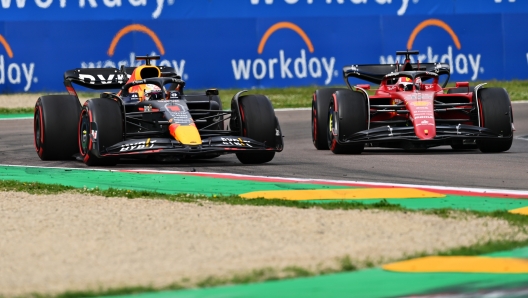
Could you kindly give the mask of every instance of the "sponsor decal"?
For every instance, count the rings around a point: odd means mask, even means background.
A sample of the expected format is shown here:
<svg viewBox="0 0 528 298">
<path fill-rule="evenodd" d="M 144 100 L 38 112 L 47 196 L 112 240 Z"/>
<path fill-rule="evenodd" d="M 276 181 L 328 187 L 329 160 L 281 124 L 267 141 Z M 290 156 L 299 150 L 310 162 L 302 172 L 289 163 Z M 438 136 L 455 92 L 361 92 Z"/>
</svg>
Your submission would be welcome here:
<svg viewBox="0 0 528 298">
<path fill-rule="evenodd" d="M 151 39 L 154 43 L 158 52 L 162 55 L 165 55 L 165 50 L 162 42 L 154 31 L 147 27 L 141 24 L 131 24 L 120 29 L 113 38 L 107 51 L 108 59 L 103 61 L 81 62 L 81 68 L 105 68 L 110 67 L 115 68 L 119 68 L 123 65 L 126 66 L 135 67 L 143 64 L 144 62 L 135 60 L 136 55 L 135 52 L 130 52 L 127 58 L 122 57 L 117 59 L 113 58 L 116 48 L 123 37 L 132 32 L 138 32 L 142 33 Z M 156 60 L 151 60 L 151 65 L 157 65 L 162 66 L 173 67 L 178 75 L 182 76 L 183 79 L 187 80 L 188 76 L 184 72 L 186 60 L 182 59 L 178 61 L 174 60 L 164 59 L 160 61 Z M 158 54 L 154 51 L 149 54 L 152 55 L 156 55 Z"/>
<path fill-rule="evenodd" d="M 430 103 L 426 101 L 413 101 L 415 102 L 411 102 L 411 106 L 412 105 L 416 107 L 421 107 L 426 106 Z"/>
<path fill-rule="evenodd" d="M 14 53 L 10 45 L 6 39 L 0 34 L 0 43 L 5 51 L 5 55 L 0 51 L 0 85 L 4 85 L 8 84 L 15 85 L 23 85 L 23 91 L 29 91 L 31 87 L 32 83 L 37 83 L 39 78 L 34 77 L 35 69 L 35 63 L 20 62 L 16 62 Z"/>
<path fill-rule="evenodd" d="M 323 2 L 323 0 L 250 0 L 251 5 L 263 5 L 261 4 L 270 5 L 277 4 L 282 2 L 291 5 L 301 5 L 306 4 L 311 5 L 315 1 L 324 3 L 328 5 L 344 5 L 342 4 L 351 5 L 361 5 L 368 4 L 370 1 L 379 5 L 393 5 L 391 0 L 374 0 L 376 1 L 368 0 L 350 0 L 352 1 L 338 0 L 333 1 L 331 0 L 326 0 Z M 394 3 L 396 9 L 397 7 L 397 15 L 400 16 L 405 15 L 405 14 L 410 3 L 418 3 L 420 0 L 401 0 L 401 4 L 400 2 L 395 0 Z M 499 1 L 501 0 L 494 0 Z"/>
<path fill-rule="evenodd" d="M 222 143 L 224 145 L 233 146 L 252 147 L 250 143 L 250 141 L 245 141 L 241 138 L 231 138 L 221 137 Z"/>
<path fill-rule="evenodd" d="M 83 9 L 98 9 L 99 11 L 103 8 L 115 9 L 123 6 L 142 7 L 147 6 L 153 7 L 147 3 L 155 2 L 156 9 L 151 14 L 152 19 L 157 19 L 161 14 L 163 10 L 165 1 L 167 5 L 173 5 L 176 0 L 130 0 L 126 1 L 118 0 L 78 0 L 78 8 Z M 44 10 L 51 7 L 53 8 L 58 6 L 62 9 L 67 9 L 71 6 L 67 6 L 67 2 L 66 0 L 35 0 L 34 2 L 37 8 Z M 21 9 L 25 8 L 28 1 L 22 0 L 3 0 L 0 2 L 2 10 L 3 9 L 15 8 L 15 5 L 10 5 L 16 3 L 16 8 Z M 68 2 L 72 6 L 75 2 Z M 54 2 L 59 4 L 51 6 Z"/>
<path fill-rule="evenodd" d="M 413 49 L 413 46 L 418 34 L 428 27 L 433 26 L 441 28 L 449 34 L 453 42 L 452 45 L 447 45 L 447 47 L 443 53 L 434 52 L 436 51 L 431 46 L 427 46 L 427 50 L 418 55 L 418 61 L 423 62 L 431 63 L 438 62 L 450 64 L 451 74 L 456 73 L 462 75 L 468 75 L 472 81 L 477 80 L 480 73 L 484 73 L 484 69 L 481 65 L 481 54 L 469 53 L 462 51 L 462 45 L 457 35 L 449 25 L 443 21 L 438 19 L 429 19 L 422 22 L 415 27 L 409 37 L 407 44 L 407 49 Z M 385 64 L 393 64 L 397 61 L 394 56 L 380 56 L 380 63 Z M 414 62 L 414 57 L 411 56 L 411 61 Z M 453 49 L 453 45 L 456 49 L 456 50 Z"/>
<path fill-rule="evenodd" d="M 153 148 L 156 141 L 157 140 L 152 140 L 151 142 L 150 138 L 145 141 L 142 141 L 133 143 L 125 144 L 121 145 L 121 147 L 120 152 L 136 150 L 147 149 Z"/>
<path fill-rule="evenodd" d="M 319 57 L 314 55 L 315 49 L 310 39 L 303 29 L 291 22 L 280 22 L 271 26 L 264 34 L 260 41 L 257 51 L 260 56 L 263 53 L 266 45 L 272 35 L 279 30 L 286 29 L 291 30 L 298 34 L 305 43 L 307 49 L 301 48 L 298 53 L 288 53 L 284 50 L 280 49 L 276 56 L 268 59 L 258 58 L 253 60 L 249 59 L 232 59 L 231 62 L 234 76 L 237 81 L 255 79 L 260 80 L 266 78 L 273 80 L 281 79 L 284 80 L 289 79 L 320 78 L 324 78 L 324 84 L 327 85 L 331 83 L 333 78 L 338 76 L 338 72 L 334 70 L 336 57 Z"/>
</svg>

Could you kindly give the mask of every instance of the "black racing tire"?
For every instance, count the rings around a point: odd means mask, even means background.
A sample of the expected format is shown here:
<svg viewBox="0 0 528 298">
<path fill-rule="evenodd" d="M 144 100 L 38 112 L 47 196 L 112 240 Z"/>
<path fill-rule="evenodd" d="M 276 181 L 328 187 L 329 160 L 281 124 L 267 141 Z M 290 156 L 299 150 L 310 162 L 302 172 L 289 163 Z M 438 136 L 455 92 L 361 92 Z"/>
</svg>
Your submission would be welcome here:
<svg viewBox="0 0 528 298">
<path fill-rule="evenodd" d="M 276 119 L 273 107 L 268 97 L 263 95 L 246 95 L 239 98 L 239 107 L 242 124 L 241 131 L 243 136 L 253 139 L 259 142 L 265 143 L 267 147 L 276 148 Z M 254 152 L 248 151 L 236 153 L 237 158 L 244 164 L 259 164 L 268 162 L 274 159 L 275 151 L 264 151 Z"/>
<path fill-rule="evenodd" d="M 503 136 L 503 138 L 490 140 L 477 140 L 477 144 L 480 151 L 484 153 L 496 153 L 509 150 L 513 141 L 513 126 L 512 128 L 513 119 L 511 103 L 508 93 L 504 88 L 485 88 L 478 90 L 478 98 L 480 109 L 481 126 L 490 129 Z"/>
<path fill-rule="evenodd" d="M 316 90 L 313 94 L 312 101 L 312 119 L 311 123 L 312 133 L 312 140 L 314 145 L 317 150 L 329 150 L 327 138 L 328 109 L 331 101 L 333 93 L 339 90 L 349 90 L 345 88 L 325 88 Z"/>
<path fill-rule="evenodd" d="M 34 118 L 34 143 L 37 153 L 41 160 L 64 160 L 73 159 L 75 154 L 79 152 L 77 142 L 77 124 L 81 110 L 81 106 L 77 97 L 70 95 L 50 95 L 39 97 L 35 105 Z"/>
<path fill-rule="evenodd" d="M 89 166 L 115 166 L 118 160 L 118 157 L 99 157 L 94 153 L 95 149 L 89 135 L 92 131 L 92 122 L 96 123 L 97 129 L 97 140 L 100 150 L 123 141 L 123 122 L 121 109 L 118 103 L 112 100 L 104 98 L 88 99 L 84 104 L 78 122 L 78 148 L 85 164 Z"/>
<path fill-rule="evenodd" d="M 335 154 L 360 154 L 364 149 L 365 143 L 356 143 L 344 145 L 338 143 L 338 139 L 341 140 L 348 136 L 363 130 L 366 130 L 368 126 L 367 109 L 367 105 L 365 95 L 358 91 L 346 90 L 337 90 L 333 95 L 333 98 L 330 104 L 328 112 L 327 137 L 327 143 L 330 150 Z"/>
<path fill-rule="evenodd" d="M 469 92 L 467 87 L 460 87 L 449 89 L 448 89 L 446 93 L 449 94 L 465 94 L 473 92 L 475 87 L 473 86 L 469 86 Z"/>
</svg>

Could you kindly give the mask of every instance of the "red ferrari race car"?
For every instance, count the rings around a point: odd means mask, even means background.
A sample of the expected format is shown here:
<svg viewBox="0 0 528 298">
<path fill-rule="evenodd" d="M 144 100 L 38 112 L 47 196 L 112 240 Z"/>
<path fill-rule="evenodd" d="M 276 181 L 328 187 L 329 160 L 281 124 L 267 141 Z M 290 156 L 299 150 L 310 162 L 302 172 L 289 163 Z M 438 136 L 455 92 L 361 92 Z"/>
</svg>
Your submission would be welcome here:
<svg viewBox="0 0 528 298">
<path fill-rule="evenodd" d="M 478 149 L 482 152 L 500 152 L 508 150 L 512 144 L 514 127 L 510 97 L 504 88 L 485 88 L 485 83 L 470 87 L 468 82 L 457 82 L 454 88 L 445 88 L 450 76 L 449 64 L 442 63 L 411 63 L 410 55 L 417 55 L 419 51 L 398 51 L 396 55 L 405 55 L 405 62 L 401 64 L 361 65 L 352 65 L 343 67 L 343 76 L 349 88 L 328 88 L 316 90 L 313 96 L 312 109 L 312 137 L 314 146 L 321 151 L 329 149 L 335 154 L 360 154 L 366 146 L 411 149 L 424 149 L 436 146 L 449 145 L 455 150 L 466 149 Z M 373 96 L 369 94 L 370 85 L 362 84 L 352 87 L 349 80 L 352 76 L 379 85 Z M 446 81 L 442 84 L 438 83 L 440 77 Z"/>
<path fill-rule="evenodd" d="M 64 75 L 64 83 L 70 95 L 50 95 L 37 98 L 34 115 L 34 142 L 38 156 L 43 160 L 64 160 L 76 158 L 89 165 L 115 165 L 119 158 L 146 157 L 151 156 L 163 161 L 187 158 L 210 158 L 233 152 L 241 162 L 247 164 L 257 164 L 271 161 L 276 153 L 283 150 L 282 133 L 269 98 L 263 95 L 244 95 L 242 90 L 232 97 L 230 110 L 223 110 L 217 89 L 208 89 L 202 94 L 184 94 L 185 83 L 171 67 L 150 65 L 151 60 L 158 60 L 160 56 L 137 56 L 137 60 L 145 60 L 147 64 L 136 67 L 106 68 L 82 68 L 66 71 Z M 88 99 L 82 106 L 72 83 L 96 90 L 120 89 L 118 93 L 102 92 L 99 98 Z"/>
</svg>

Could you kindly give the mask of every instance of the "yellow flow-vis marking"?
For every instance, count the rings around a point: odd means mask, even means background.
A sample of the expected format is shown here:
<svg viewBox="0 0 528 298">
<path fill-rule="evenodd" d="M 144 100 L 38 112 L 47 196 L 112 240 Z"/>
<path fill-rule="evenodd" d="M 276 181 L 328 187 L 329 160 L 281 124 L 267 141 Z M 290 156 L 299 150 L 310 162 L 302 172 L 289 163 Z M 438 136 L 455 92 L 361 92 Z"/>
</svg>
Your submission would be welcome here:
<svg viewBox="0 0 528 298">
<path fill-rule="evenodd" d="M 454 272 L 455 273 L 528 273 L 528 260 L 512 258 L 497 258 L 478 256 L 431 256 L 393 263 L 382 266 L 384 270 L 390 271 L 412 273 Z"/>
<path fill-rule="evenodd" d="M 523 208 L 519 208 L 511 210 L 508 212 L 515 214 L 528 215 L 528 207 L 521 207 Z"/>
<path fill-rule="evenodd" d="M 282 190 L 258 191 L 242 194 L 241 197 L 251 199 L 258 198 L 273 199 L 294 200 L 298 201 L 305 200 L 317 200 L 340 199 L 352 200 L 367 199 L 398 199 L 421 198 L 442 198 L 446 195 L 417 189 L 409 188 L 357 188 L 355 189 L 336 189 L 314 190 Z"/>
</svg>

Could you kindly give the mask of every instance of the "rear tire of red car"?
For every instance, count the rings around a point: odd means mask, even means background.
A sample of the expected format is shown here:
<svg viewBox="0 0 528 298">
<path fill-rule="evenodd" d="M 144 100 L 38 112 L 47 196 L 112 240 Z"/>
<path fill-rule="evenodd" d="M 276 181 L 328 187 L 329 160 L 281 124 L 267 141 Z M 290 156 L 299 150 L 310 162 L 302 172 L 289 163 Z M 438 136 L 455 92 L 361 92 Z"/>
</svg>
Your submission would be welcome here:
<svg viewBox="0 0 528 298">
<path fill-rule="evenodd" d="M 327 132 L 328 114 L 328 110 L 330 103 L 332 100 L 333 93 L 339 90 L 349 90 L 344 88 L 323 88 L 315 91 L 313 95 L 312 102 L 312 119 L 311 123 L 312 133 L 312 140 L 314 145 L 317 150 L 328 150 Z"/>
<path fill-rule="evenodd" d="M 365 95 L 360 92 L 346 89 L 336 91 L 330 104 L 328 116 L 327 133 L 327 145 L 334 154 L 360 154 L 364 149 L 364 143 L 355 143 L 344 145 L 338 143 L 338 139 L 343 140 L 347 137 L 357 132 L 367 129 L 367 107 Z"/>
<path fill-rule="evenodd" d="M 114 157 L 97 157 L 94 153 L 95 149 L 90 137 L 90 135 L 95 128 L 97 132 L 97 140 L 100 151 L 107 147 L 123 141 L 123 126 L 121 109 L 118 103 L 113 100 L 102 98 L 87 100 L 83 106 L 78 123 L 78 147 L 85 164 L 89 166 L 112 166 L 116 165 L 118 158 Z M 96 127 L 92 127 L 92 122 L 96 124 Z"/>
<path fill-rule="evenodd" d="M 481 152 L 488 153 L 495 153 L 509 150 L 512 144 L 513 138 L 513 127 L 512 129 L 513 117 L 511 107 L 511 102 L 507 91 L 503 88 L 485 88 L 478 90 L 478 98 L 480 109 L 481 126 L 490 129 L 503 136 L 503 138 L 490 140 L 477 140 L 477 144 Z"/>
<path fill-rule="evenodd" d="M 264 143 L 268 147 L 276 148 L 276 119 L 273 107 L 269 98 L 263 95 L 247 95 L 239 98 L 239 106 L 242 123 L 241 131 L 243 136 L 253 139 L 256 141 Z M 259 164 L 268 162 L 274 159 L 275 151 L 264 151 L 254 152 L 248 151 L 236 153 L 237 158 L 244 164 Z"/>
<path fill-rule="evenodd" d="M 73 159 L 75 154 L 79 152 L 77 142 L 77 124 L 81 110 L 81 106 L 77 97 L 69 95 L 48 95 L 39 97 L 35 105 L 34 118 L 34 143 L 37 153 L 41 160 L 64 160 Z"/>
</svg>

